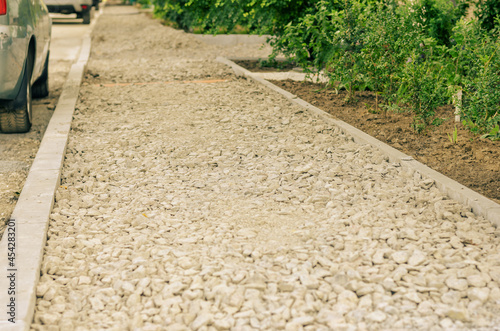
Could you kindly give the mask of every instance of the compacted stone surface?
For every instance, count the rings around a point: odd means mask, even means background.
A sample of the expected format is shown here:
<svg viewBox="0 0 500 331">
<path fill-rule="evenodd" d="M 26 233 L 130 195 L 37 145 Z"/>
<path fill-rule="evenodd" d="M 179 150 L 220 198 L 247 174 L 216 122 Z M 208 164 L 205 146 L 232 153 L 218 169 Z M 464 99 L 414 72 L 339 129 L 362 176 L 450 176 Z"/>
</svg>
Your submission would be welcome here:
<svg viewBox="0 0 500 331">
<path fill-rule="evenodd" d="M 460 204 L 446 198 L 435 188 L 434 183 L 391 163 L 373 147 L 357 145 L 349 137 L 263 86 L 233 76 L 228 68 L 214 61 L 216 54 L 249 55 L 245 47 L 225 48 L 204 45 L 185 33 L 164 27 L 127 7 L 107 7 L 95 29 L 92 57 L 74 120 L 61 181 L 50 223 L 32 330 L 281 330 L 494 329 L 500 325 L 500 233 L 487 221 L 477 217 Z"/>
</svg>

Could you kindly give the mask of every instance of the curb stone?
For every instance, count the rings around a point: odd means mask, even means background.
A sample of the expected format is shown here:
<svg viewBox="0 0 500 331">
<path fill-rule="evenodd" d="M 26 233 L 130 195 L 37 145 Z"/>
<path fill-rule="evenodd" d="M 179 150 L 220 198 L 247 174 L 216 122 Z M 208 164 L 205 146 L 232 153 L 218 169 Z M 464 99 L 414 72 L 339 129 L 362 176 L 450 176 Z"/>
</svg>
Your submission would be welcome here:
<svg viewBox="0 0 500 331">
<path fill-rule="evenodd" d="M 0 301 L 0 331 L 8 331 L 29 330 L 33 319 L 36 297 L 36 287 L 39 280 L 50 215 L 54 203 L 55 193 L 60 183 L 60 175 L 63 163 L 74 110 L 79 94 L 80 86 L 85 68 L 90 55 L 91 43 L 91 33 L 99 16 L 95 17 L 88 32 L 84 35 L 79 55 L 76 61 L 72 66 L 65 82 L 55 110 L 47 127 L 38 151 L 28 174 L 26 181 L 11 218 L 15 223 L 15 290 L 15 323 L 8 322 L 7 306 L 9 282 L 8 246 L 8 228 L 0 243 Z"/>
<path fill-rule="evenodd" d="M 390 162 L 398 163 L 403 167 L 409 170 L 414 171 L 421 177 L 433 180 L 438 189 L 452 199 L 468 207 L 475 215 L 483 217 L 497 227 L 500 227 L 500 204 L 495 202 L 438 172 L 419 162 L 412 157 L 407 155 L 341 120 L 334 119 L 331 115 L 320 109 L 299 98 L 295 95 L 282 89 L 277 86 L 240 66 L 229 59 L 222 57 L 217 57 L 217 61 L 231 67 L 237 76 L 242 76 L 250 78 L 281 94 L 289 100 L 311 111 L 314 115 L 331 124 L 337 127 L 344 133 L 352 137 L 355 142 L 359 144 L 368 144 L 378 149 L 389 158 Z"/>
</svg>

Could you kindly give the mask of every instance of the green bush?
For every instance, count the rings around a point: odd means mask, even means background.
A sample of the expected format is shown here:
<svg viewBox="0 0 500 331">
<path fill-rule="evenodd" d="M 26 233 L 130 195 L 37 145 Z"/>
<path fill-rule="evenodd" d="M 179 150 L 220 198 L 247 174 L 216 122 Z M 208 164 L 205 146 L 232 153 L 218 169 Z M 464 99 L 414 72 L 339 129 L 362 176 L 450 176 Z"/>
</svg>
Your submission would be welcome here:
<svg viewBox="0 0 500 331">
<path fill-rule="evenodd" d="M 476 6 L 477 20 L 467 21 L 463 18 L 471 0 L 419 0 L 407 1 L 385 0 L 150 0 L 155 6 L 156 15 L 187 31 L 207 33 L 229 33 L 237 31 L 272 35 L 270 42 L 273 49 L 271 59 L 283 54 L 309 73 L 321 73 L 329 78 L 328 86 L 347 90 L 347 101 L 355 99 L 357 90 L 370 90 L 376 93 L 376 112 L 380 108 L 384 110 L 396 108 L 409 111 L 414 116 L 413 127 L 417 132 L 425 132 L 427 127 L 434 123 L 433 119 L 436 108 L 449 102 L 460 88 L 463 92 L 461 112 L 467 126 L 474 132 L 485 133 L 493 130 L 500 121 L 499 109 L 500 101 L 500 56 L 498 30 L 494 27 L 499 23 L 500 0 L 480 0 Z"/>
<path fill-rule="evenodd" d="M 155 6 L 156 16 L 173 23 L 178 27 L 187 31 L 198 31 L 202 33 L 224 33 L 233 32 L 238 29 L 257 34 L 270 34 L 279 35 L 288 22 L 294 22 L 308 11 L 318 1 L 314 0 L 150 0 Z"/>
<path fill-rule="evenodd" d="M 494 29 L 490 31 L 486 31 L 480 28 L 480 22 L 474 21 L 472 22 L 462 22 L 457 26 L 454 36 L 458 41 L 456 47 L 452 48 L 457 64 L 457 71 L 461 77 L 460 84 L 463 88 L 462 114 L 465 118 L 465 123 L 473 132 L 482 133 L 486 133 L 500 123 L 500 40 L 498 37 L 498 30 Z"/>
<path fill-rule="evenodd" d="M 363 38 L 364 44 L 362 51 L 362 57 L 366 82 L 366 86 L 380 95 L 386 102 L 384 109 L 390 108 L 391 104 L 396 104 L 402 97 L 401 88 L 400 86 L 405 62 L 412 56 L 412 52 L 423 41 L 423 36 L 420 29 L 415 28 L 412 20 L 407 19 L 408 13 L 404 12 L 403 8 L 399 7 L 394 4 L 379 4 L 375 9 L 367 22 L 366 32 Z M 376 107 L 378 108 L 378 97 Z"/>
<path fill-rule="evenodd" d="M 139 0 L 137 2 L 142 6 L 140 7 L 146 8 L 150 6 L 151 4 L 150 0 Z"/>
<path fill-rule="evenodd" d="M 411 19 L 423 28 L 425 35 L 436 40 L 439 45 L 449 45 L 450 38 L 453 28 L 456 23 L 465 13 L 467 7 L 465 2 L 460 2 L 456 6 L 451 0 L 421 0 L 416 2 L 412 7 L 414 14 Z"/>
<path fill-rule="evenodd" d="M 500 20 L 500 1 L 496 0 L 479 0 L 476 5 L 476 9 L 474 12 L 478 19 L 483 29 L 490 31 L 496 28 L 500 27 L 499 18 Z"/>
<path fill-rule="evenodd" d="M 323 69 L 331 56 L 334 45 L 334 35 L 335 31 L 331 28 L 336 25 L 334 21 L 339 9 L 339 6 L 332 6 L 334 2 L 326 1 L 319 1 L 315 6 L 313 10 L 298 19 L 297 22 L 288 22 L 271 40 L 273 51 L 272 57 L 282 54 L 290 58 L 299 66 L 309 72 Z"/>
<path fill-rule="evenodd" d="M 365 89 L 366 81 L 365 64 L 362 51 L 366 48 L 365 42 L 366 28 L 367 22 L 372 13 L 371 6 L 362 2 L 354 1 L 345 2 L 343 9 L 334 15 L 333 20 L 336 30 L 332 39 L 332 51 L 327 61 L 327 68 L 326 72 L 330 79 L 331 83 L 335 84 L 337 88 L 344 88 L 349 92 L 346 101 L 355 100 L 355 91 Z"/>
<path fill-rule="evenodd" d="M 192 31 L 192 29 L 200 24 L 201 17 L 203 17 L 205 12 L 210 10 L 213 1 L 209 0 L 204 0 L 196 1 L 194 6 L 192 0 L 151 0 L 155 7 L 154 8 L 154 14 L 159 17 L 169 22 L 186 31 Z"/>
<path fill-rule="evenodd" d="M 451 37 L 454 32 L 453 28 L 465 13 L 466 3 L 461 2 L 456 6 L 446 0 L 420 0 L 406 3 L 353 0 L 340 2 L 320 1 L 313 11 L 303 16 L 295 24 L 289 23 L 280 35 L 273 40 L 274 56 L 282 53 L 310 72 L 322 71 L 329 78 L 331 87 L 348 90 L 348 100 L 355 99 L 355 91 L 367 89 L 375 92 L 377 97 L 376 111 L 378 111 L 378 95 L 384 100 L 383 109 L 401 108 L 409 110 L 414 115 L 413 128 L 422 133 L 433 121 L 435 109 L 449 101 L 452 95 L 448 86 L 460 85 L 468 71 L 466 63 L 471 59 L 464 54 L 458 62 L 454 60 L 449 49 L 456 50 L 461 46 Z"/>
<path fill-rule="evenodd" d="M 443 68 L 439 60 L 440 56 L 433 53 L 437 50 L 428 41 L 427 45 L 422 44 L 421 48 L 414 51 L 412 55 L 408 59 L 403 67 L 400 88 L 398 92 L 401 94 L 399 101 L 404 102 L 408 108 L 414 115 L 412 126 L 416 132 L 424 132 L 433 121 L 436 108 L 446 103 L 446 99 L 447 91 L 444 84 L 443 75 Z"/>
</svg>

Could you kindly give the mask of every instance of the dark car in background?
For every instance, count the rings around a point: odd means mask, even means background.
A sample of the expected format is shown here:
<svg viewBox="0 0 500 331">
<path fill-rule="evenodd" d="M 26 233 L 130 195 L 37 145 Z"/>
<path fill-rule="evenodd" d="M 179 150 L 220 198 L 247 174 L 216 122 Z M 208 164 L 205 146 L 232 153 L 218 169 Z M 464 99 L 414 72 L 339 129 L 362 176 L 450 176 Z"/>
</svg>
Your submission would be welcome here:
<svg viewBox="0 0 500 331">
<path fill-rule="evenodd" d="M 48 83 L 49 49 L 51 37 L 51 20 L 47 8 L 42 0 L 0 0 L 0 132 L 5 133 L 18 133 L 30 131 L 32 120 L 32 97 L 44 97 L 49 94 Z"/>
</svg>

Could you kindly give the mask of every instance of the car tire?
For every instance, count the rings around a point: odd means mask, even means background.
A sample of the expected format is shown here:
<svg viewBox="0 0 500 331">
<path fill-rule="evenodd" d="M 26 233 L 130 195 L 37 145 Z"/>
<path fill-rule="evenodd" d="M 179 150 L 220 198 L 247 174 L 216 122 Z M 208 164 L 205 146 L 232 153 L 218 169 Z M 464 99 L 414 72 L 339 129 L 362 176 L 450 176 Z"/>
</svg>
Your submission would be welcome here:
<svg viewBox="0 0 500 331">
<path fill-rule="evenodd" d="M 47 53 L 47 56 L 45 61 L 44 68 L 42 74 L 39 78 L 33 85 L 32 90 L 32 94 L 34 98 L 43 98 L 48 96 L 49 94 L 49 80 L 48 73 L 49 61 L 49 57 L 50 53 Z"/>
<path fill-rule="evenodd" d="M 83 24 L 90 24 L 91 22 L 91 9 L 87 10 L 83 12 L 82 11 Z"/>
<path fill-rule="evenodd" d="M 30 82 L 32 71 L 32 60 L 30 55 L 26 61 L 25 69 L 20 91 L 14 100 L 10 102 L 7 107 L 8 111 L 0 114 L 0 131 L 4 133 L 24 133 L 29 131 L 31 127 L 32 109 L 32 87 Z"/>
</svg>

